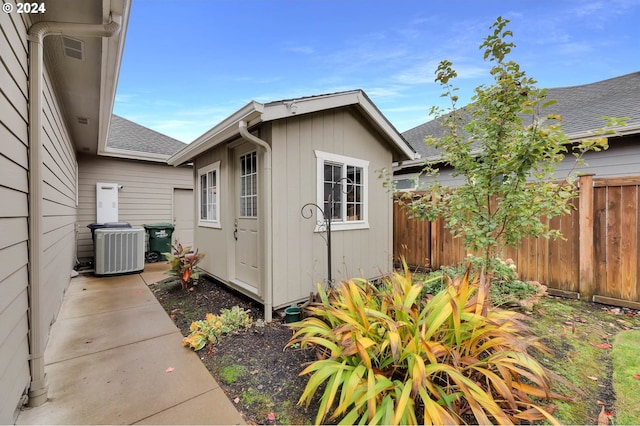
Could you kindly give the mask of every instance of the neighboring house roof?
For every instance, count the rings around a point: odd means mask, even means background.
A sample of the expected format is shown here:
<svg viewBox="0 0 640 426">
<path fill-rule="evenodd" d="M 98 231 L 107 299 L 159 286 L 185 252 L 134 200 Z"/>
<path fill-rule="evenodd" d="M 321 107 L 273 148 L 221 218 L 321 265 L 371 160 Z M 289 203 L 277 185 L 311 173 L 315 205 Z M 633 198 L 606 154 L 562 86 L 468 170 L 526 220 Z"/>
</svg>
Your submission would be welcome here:
<svg viewBox="0 0 640 426">
<path fill-rule="evenodd" d="M 390 143 L 394 152 L 394 161 L 406 160 L 417 158 L 414 150 L 379 110 L 362 90 L 349 91 L 270 102 L 265 104 L 252 101 L 234 113 L 192 142 L 184 149 L 171 157 L 167 162 L 172 165 L 179 165 L 189 161 L 210 148 L 236 137 L 239 133 L 240 122 L 245 122 L 249 128 L 261 123 L 336 108 L 348 106 L 357 106 L 364 116 Z"/>
<path fill-rule="evenodd" d="M 602 116 L 617 117 L 628 117 L 627 125 L 619 130 L 621 134 L 640 133 L 640 71 L 630 74 L 594 83 L 576 86 L 549 89 L 546 98 L 556 100 L 555 104 L 544 109 L 544 114 L 558 114 L 563 117 L 562 128 L 571 141 L 588 136 L 595 130 L 602 128 L 605 124 Z M 424 140 L 426 136 L 440 137 L 443 133 L 440 120 L 436 119 L 428 122 L 404 132 L 403 136 L 421 156 L 420 163 L 426 159 L 437 160 L 439 156 L 439 151 L 425 144 Z M 470 115 L 463 110 L 463 121 L 467 122 L 471 119 Z"/>
<path fill-rule="evenodd" d="M 130 158 L 143 160 L 164 162 L 172 155 L 185 148 L 186 144 L 176 139 L 170 137 L 114 114 L 112 116 L 106 149 L 104 155 L 126 158 Z"/>
</svg>

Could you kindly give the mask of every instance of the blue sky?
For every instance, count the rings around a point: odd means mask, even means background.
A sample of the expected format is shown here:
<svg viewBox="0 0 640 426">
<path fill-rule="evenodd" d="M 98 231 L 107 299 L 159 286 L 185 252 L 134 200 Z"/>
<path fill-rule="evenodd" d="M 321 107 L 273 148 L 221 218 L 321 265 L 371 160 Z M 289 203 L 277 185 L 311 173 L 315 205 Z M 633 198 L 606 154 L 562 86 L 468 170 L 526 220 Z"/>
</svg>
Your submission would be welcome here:
<svg viewBox="0 0 640 426">
<path fill-rule="evenodd" d="M 252 100 L 263 102 L 362 88 L 400 133 L 428 121 L 430 106 L 442 104 L 440 87 L 434 83 L 434 72 L 440 60 L 451 60 L 459 75 L 457 83 L 462 104 L 467 103 L 477 85 L 491 83 L 489 68 L 478 48 L 497 16 L 509 19 L 517 47 L 511 56 L 542 87 L 561 87 L 588 83 L 640 71 L 640 0 L 521 0 L 517 1 L 461 0 L 173 0 L 133 0 L 114 112 L 119 115 L 185 142 L 191 141 Z"/>
</svg>

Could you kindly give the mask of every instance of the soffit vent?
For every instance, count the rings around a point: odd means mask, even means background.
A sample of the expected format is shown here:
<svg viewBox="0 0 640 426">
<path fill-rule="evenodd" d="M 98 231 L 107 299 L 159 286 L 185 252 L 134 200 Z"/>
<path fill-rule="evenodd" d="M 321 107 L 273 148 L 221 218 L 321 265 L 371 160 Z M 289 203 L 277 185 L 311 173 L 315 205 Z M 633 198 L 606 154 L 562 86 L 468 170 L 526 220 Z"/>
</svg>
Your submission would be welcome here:
<svg viewBox="0 0 640 426">
<path fill-rule="evenodd" d="M 67 57 L 79 60 L 84 60 L 84 41 L 72 38 L 65 36 L 62 37 L 64 54 Z"/>
</svg>

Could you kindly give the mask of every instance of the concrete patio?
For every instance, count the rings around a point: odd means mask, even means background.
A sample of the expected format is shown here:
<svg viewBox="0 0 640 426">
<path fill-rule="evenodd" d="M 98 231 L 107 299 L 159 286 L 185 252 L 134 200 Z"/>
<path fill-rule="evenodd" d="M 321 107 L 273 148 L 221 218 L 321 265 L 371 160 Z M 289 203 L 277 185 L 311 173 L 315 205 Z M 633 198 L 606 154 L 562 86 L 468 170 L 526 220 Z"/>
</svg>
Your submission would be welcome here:
<svg viewBox="0 0 640 426">
<path fill-rule="evenodd" d="M 57 320 L 53 326 L 45 354 L 46 370 L 49 386 L 48 401 L 40 407 L 23 409 L 16 424 L 246 424 L 241 416 L 194 352 L 181 346 L 182 335 L 147 286 L 166 277 L 167 263 L 147 264 L 142 274 L 97 278 L 91 275 L 83 275 L 73 278 L 64 298 Z"/>
</svg>

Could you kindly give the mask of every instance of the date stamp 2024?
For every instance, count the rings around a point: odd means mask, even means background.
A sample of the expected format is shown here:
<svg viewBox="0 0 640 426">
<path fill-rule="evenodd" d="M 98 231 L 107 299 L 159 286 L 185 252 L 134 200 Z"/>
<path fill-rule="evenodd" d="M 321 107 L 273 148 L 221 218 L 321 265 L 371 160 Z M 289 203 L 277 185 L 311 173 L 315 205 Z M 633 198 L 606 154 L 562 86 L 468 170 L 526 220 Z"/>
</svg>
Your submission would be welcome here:
<svg viewBox="0 0 640 426">
<path fill-rule="evenodd" d="M 15 12 L 19 14 L 34 14 L 45 13 L 46 11 L 45 2 L 19 2 L 15 4 L 9 3 L 5 3 L 1 6 L 4 13 L 10 13 Z"/>
</svg>

